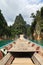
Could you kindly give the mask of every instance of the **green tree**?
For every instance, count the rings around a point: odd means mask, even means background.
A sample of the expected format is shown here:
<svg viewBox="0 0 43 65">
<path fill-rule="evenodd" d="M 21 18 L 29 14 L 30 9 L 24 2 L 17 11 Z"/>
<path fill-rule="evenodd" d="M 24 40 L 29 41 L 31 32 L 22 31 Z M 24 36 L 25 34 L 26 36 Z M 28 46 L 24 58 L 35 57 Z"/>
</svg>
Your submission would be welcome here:
<svg viewBox="0 0 43 65">
<path fill-rule="evenodd" d="M 9 28 L 5 19 L 0 9 L 0 37 L 4 37 L 6 35 L 8 37 L 10 33 L 10 28 Z"/>
<path fill-rule="evenodd" d="M 39 12 L 39 9 L 36 13 L 36 14 L 35 16 L 33 12 L 32 14 L 33 20 L 31 27 L 31 30 L 32 36 L 35 30 L 38 36 L 39 35 L 41 34 L 41 31 L 43 31 L 43 6 Z"/>
<path fill-rule="evenodd" d="M 18 15 L 18 17 L 17 15 L 14 23 L 12 27 L 13 29 L 13 34 L 19 35 L 20 34 L 26 34 L 27 30 L 26 32 L 27 28 L 26 30 L 26 23 L 23 18 L 21 14 Z"/>
</svg>

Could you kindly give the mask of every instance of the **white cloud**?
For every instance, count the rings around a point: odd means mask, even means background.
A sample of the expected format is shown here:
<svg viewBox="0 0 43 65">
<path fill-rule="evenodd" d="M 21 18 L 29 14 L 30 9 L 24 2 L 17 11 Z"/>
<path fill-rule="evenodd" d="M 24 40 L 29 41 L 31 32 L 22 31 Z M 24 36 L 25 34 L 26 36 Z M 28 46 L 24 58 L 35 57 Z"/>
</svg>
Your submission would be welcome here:
<svg viewBox="0 0 43 65">
<path fill-rule="evenodd" d="M 31 4 L 37 4 L 41 2 L 41 0 L 29 0 L 27 1 Z"/>
<path fill-rule="evenodd" d="M 40 1 L 42 0 L 33 0 L 35 1 L 31 0 L 0 0 L 0 9 L 1 9 L 4 16 L 7 21 L 8 25 L 12 25 L 14 21 L 16 16 L 20 13 L 21 13 L 24 18 L 25 21 L 26 19 L 27 23 L 31 24 L 32 21 L 30 17 L 32 12 L 37 13 L 35 12 L 43 6 L 43 2 Z"/>
</svg>

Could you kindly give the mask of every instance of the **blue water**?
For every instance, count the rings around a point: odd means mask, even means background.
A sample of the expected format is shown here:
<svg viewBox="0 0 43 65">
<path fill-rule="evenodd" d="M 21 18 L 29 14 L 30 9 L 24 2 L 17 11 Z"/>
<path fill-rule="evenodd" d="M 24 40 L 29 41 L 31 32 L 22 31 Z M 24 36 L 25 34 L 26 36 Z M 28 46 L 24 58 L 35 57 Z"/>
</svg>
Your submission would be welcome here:
<svg viewBox="0 0 43 65">
<path fill-rule="evenodd" d="M 1 40 L 0 43 L 0 48 L 12 42 L 14 40 Z"/>
</svg>

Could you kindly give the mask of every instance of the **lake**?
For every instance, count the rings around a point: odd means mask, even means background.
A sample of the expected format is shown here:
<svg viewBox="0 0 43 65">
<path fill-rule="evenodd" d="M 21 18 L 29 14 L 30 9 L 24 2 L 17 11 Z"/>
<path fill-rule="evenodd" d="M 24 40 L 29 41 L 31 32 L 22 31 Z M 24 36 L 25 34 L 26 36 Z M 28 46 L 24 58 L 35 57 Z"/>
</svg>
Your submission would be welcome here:
<svg viewBox="0 0 43 65">
<path fill-rule="evenodd" d="M 11 43 L 12 42 L 14 41 L 12 40 L 1 40 L 0 43 L 0 48 L 1 48 L 6 45 Z M 29 40 L 33 42 L 34 42 L 39 45 L 43 47 L 43 40 L 38 41 L 36 40 Z"/>
<path fill-rule="evenodd" d="M 0 43 L 0 48 L 12 42 L 14 40 L 1 40 Z"/>
<path fill-rule="evenodd" d="M 32 40 L 30 41 L 34 42 L 39 45 L 43 47 L 43 40 L 38 40 L 40 41 L 34 40 Z"/>
</svg>

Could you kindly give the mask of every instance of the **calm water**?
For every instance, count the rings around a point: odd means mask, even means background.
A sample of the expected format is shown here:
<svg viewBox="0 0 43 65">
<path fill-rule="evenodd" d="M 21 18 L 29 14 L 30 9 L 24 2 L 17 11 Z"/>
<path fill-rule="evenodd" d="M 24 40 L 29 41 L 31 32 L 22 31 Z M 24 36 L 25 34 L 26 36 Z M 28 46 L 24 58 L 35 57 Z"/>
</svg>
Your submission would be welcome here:
<svg viewBox="0 0 43 65">
<path fill-rule="evenodd" d="M 12 40 L 4 40 L 0 41 L 0 48 L 1 48 L 6 45 L 14 41 Z M 43 40 L 38 41 L 36 40 L 32 40 L 30 41 L 34 42 L 39 45 L 43 47 Z"/>
<path fill-rule="evenodd" d="M 35 40 L 31 40 L 31 41 L 36 43 L 37 44 L 41 46 L 43 46 L 43 40 L 38 40 L 40 41 Z"/>
<path fill-rule="evenodd" d="M 1 41 L 0 42 L 0 48 L 6 45 L 7 44 L 11 43 L 13 40 L 3 40 Z"/>
</svg>

